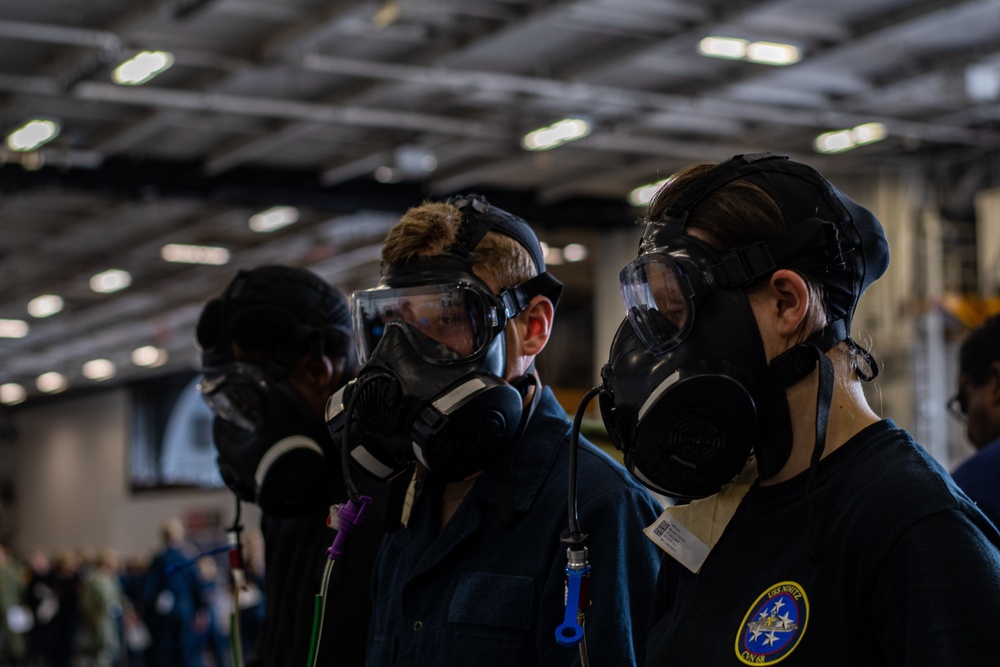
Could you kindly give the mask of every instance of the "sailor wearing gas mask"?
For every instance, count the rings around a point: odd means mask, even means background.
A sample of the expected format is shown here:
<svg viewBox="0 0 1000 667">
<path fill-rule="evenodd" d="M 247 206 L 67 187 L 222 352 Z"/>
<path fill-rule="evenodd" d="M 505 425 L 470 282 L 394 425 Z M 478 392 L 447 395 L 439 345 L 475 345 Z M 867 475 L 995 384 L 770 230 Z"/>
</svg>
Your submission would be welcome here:
<svg viewBox="0 0 1000 667">
<path fill-rule="evenodd" d="M 198 388 L 214 413 L 213 434 L 222 478 L 241 500 L 259 505 L 265 552 L 265 612 L 258 642 L 247 663 L 267 667 L 303 667 L 311 662 L 309 650 L 314 621 L 314 597 L 321 592 L 328 548 L 336 534 L 326 526 L 331 504 L 347 499 L 340 462 L 322 416 L 326 399 L 357 373 L 347 298 L 309 270 L 286 266 L 265 266 L 239 272 L 220 297 L 206 304 L 196 330 L 205 374 Z M 318 664 L 363 665 L 370 604 L 369 582 L 383 527 L 379 516 L 389 503 L 390 486 L 370 485 L 373 502 L 368 521 L 353 534 L 345 556 L 331 569 Z"/>
<path fill-rule="evenodd" d="M 696 164 L 681 171 L 658 192 L 649 206 L 638 257 L 620 272 L 627 317 L 615 337 L 603 375 L 602 414 L 615 443 L 625 451 L 628 468 L 651 489 L 692 502 L 668 508 L 647 534 L 668 553 L 657 584 L 646 665 L 945 665 L 996 665 L 996 631 L 1000 624 L 1000 535 L 937 463 L 897 425 L 876 415 L 866 402 L 860 383 L 877 375 L 876 361 L 850 335 L 852 317 L 861 295 L 889 266 L 888 246 L 880 222 L 809 167 L 773 154 L 738 156 L 720 165 Z"/>
<path fill-rule="evenodd" d="M 331 430 L 342 442 L 359 472 L 386 479 L 415 459 L 421 463 L 413 507 L 406 527 L 386 537 L 376 565 L 369 665 L 477 665 L 574 665 L 580 652 L 556 642 L 554 631 L 563 618 L 567 550 L 560 540 L 567 514 L 567 461 L 571 423 L 550 389 L 542 385 L 533 362 L 548 341 L 562 284 L 546 272 L 539 241 L 525 221 L 475 195 L 411 208 L 387 234 L 382 251 L 382 277 L 377 287 L 352 294 L 352 319 L 363 368 L 357 378 L 329 400 L 327 414 Z M 634 665 L 643 644 L 659 554 L 641 532 L 659 513 L 659 504 L 612 459 L 584 441 L 579 455 L 580 521 L 591 529 L 590 605 L 585 614 L 593 665 Z"/>
</svg>

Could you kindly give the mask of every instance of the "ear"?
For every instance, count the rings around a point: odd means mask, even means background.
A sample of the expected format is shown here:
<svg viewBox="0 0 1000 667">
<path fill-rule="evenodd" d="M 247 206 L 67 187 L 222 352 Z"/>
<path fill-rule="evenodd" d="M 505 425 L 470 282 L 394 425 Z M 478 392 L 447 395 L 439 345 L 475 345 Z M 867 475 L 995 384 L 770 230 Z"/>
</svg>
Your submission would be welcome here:
<svg viewBox="0 0 1000 667">
<path fill-rule="evenodd" d="M 771 311 L 776 334 L 790 338 L 801 332 L 810 311 L 810 293 L 807 284 L 800 274 L 794 271 L 786 269 L 779 269 L 772 274 L 766 289 L 767 294 L 770 298 Z"/>
<path fill-rule="evenodd" d="M 520 313 L 516 319 L 516 326 L 520 329 L 521 356 L 527 356 L 538 355 L 545 346 L 550 336 L 554 313 L 553 305 L 547 297 L 537 296 L 532 299 L 527 309 Z"/>
</svg>

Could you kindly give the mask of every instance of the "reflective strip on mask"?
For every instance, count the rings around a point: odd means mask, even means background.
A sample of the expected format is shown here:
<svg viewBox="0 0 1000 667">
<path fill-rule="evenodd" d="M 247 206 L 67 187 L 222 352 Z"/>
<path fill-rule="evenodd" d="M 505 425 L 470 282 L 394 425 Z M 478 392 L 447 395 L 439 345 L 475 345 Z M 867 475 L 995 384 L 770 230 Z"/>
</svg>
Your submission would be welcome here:
<svg viewBox="0 0 1000 667">
<path fill-rule="evenodd" d="M 255 475 L 255 481 L 259 489 L 262 484 L 265 477 L 269 469 L 277 459 L 292 450 L 297 449 L 308 449 L 316 452 L 321 457 L 325 456 L 319 446 L 314 440 L 302 435 L 293 435 L 285 438 L 279 441 L 269 448 L 262 458 L 257 468 Z"/>
<path fill-rule="evenodd" d="M 637 420 L 641 421 L 646 413 L 649 409 L 669 387 L 676 383 L 680 378 L 679 371 L 675 371 L 654 389 L 639 410 Z"/>
<path fill-rule="evenodd" d="M 363 469 L 380 478 L 387 478 L 397 471 L 394 468 L 384 465 L 368 452 L 368 450 L 359 446 L 351 450 L 351 458 L 355 460 Z"/>
<path fill-rule="evenodd" d="M 446 415 L 459 403 L 466 398 L 476 392 L 485 387 L 486 383 L 480 378 L 474 377 L 452 390 L 447 394 L 433 402 L 433 406 L 441 413 Z"/>
</svg>

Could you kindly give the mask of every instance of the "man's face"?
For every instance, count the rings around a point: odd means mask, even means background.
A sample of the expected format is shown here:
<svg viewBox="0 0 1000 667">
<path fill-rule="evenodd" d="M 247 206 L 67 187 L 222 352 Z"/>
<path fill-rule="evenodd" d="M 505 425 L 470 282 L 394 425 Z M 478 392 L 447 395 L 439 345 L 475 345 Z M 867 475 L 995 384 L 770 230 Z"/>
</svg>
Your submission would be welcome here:
<svg viewBox="0 0 1000 667">
<path fill-rule="evenodd" d="M 399 318 L 436 342 L 444 346 L 458 357 L 466 357 L 474 352 L 474 340 L 470 321 L 463 305 L 458 299 L 451 300 L 446 296 L 413 295 L 401 303 Z"/>
<path fill-rule="evenodd" d="M 996 374 L 991 374 L 986 381 L 978 385 L 963 374 L 959 379 L 957 398 L 966 419 L 966 431 L 969 441 L 977 448 L 981 448 L 1000 435 L 996 425 L 997 418 L 994 414 L 995 407 L 992 399 L 996 390 Z"/>
</svg>

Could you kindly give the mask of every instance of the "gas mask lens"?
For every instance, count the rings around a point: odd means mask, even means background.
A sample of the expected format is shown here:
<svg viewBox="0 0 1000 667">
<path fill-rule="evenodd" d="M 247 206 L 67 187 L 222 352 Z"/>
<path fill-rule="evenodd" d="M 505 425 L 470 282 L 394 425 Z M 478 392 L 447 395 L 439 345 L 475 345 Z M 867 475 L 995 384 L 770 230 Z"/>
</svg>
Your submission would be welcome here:
<svg viewBox="0 0 1000 667">
<path fill-rule="evenodd" d="M 672 256 L 662 253 L 642 254 L 620 271 L 621 290 L 629 319 L 638 337 L 654 355 L 660 355 L 673 349 L 682 342 L 691 328 L 694 317 L 694 290 L 685 268 Z"/>
<path fill-rule="evenodd" d="M 504 323 L 499 302 L 495 297 L 479 287 L 468 283 L 451 283 L 398 288 L 382 287 L 356 292 L 351 297 L 352 319 L 359 358 L 362 364 L 368 361 L 389 325 L 399 322 L 415 348 L 426 361 L 439 364 L 462 362 L 475 357 L 485 351 Z"/>
<path fill-rule="evenodd" d="M 251 364 L 234 362 L 220 366 L 206 368 L 197 388 L 203 399 L 216 416 L 246 431 L 253 431 L 260 426 L 263 420 L 264 407 L 268 381 L 262 370 Z"/>
</svg>

